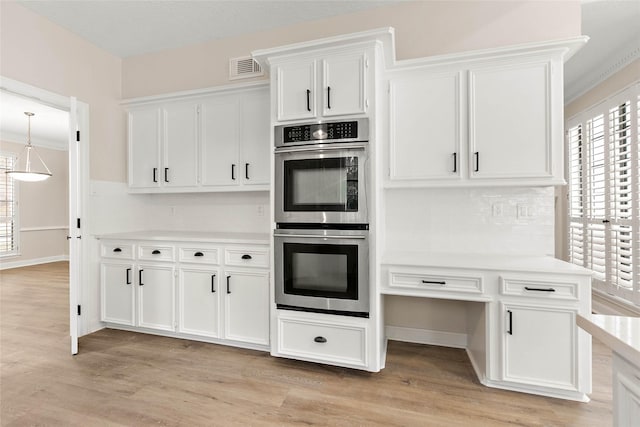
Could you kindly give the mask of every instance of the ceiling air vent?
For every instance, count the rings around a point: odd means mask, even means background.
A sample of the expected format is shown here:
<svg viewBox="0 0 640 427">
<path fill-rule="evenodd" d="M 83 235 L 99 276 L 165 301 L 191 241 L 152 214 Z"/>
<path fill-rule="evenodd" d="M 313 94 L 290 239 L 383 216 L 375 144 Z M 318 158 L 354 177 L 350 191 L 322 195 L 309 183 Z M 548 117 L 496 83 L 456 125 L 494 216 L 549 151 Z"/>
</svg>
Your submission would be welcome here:
<svg viewBox="0 0 640 427">
<path fill-rule="evenodd" d="M 247 56 L 248 57 L 242 57 L 234 58 L 230 59 L 229 79 L 231 80 L 255 77 L 264 75 L 264 72 L 259 64 L 251 57 Z"/>
</svg>

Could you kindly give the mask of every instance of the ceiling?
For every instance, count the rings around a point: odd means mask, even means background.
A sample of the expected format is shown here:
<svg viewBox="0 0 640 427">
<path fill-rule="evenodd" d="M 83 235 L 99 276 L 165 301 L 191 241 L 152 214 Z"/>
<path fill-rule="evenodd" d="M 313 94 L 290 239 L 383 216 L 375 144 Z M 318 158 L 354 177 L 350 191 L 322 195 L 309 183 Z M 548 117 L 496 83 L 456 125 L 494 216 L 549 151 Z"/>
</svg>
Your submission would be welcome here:
<svg viewBox="0 0 640 427">
<path fill-rule="evenodd" d="M 119 57 L 138 55 L 215 39 L 220 39 L 333 16 L 345 14 L 396 3 L 403 0 L 376 1 L 372 0 L 234 0 L 182 0 L 178 1 L 136 0 L 58 0 L 54 1 L 18 0 L 24 6 Z M 640 56 L 640 0 L 582 0 L 582 33 L 590 37 L 589 43 L 568 61 L 565 68 L 565 102 L 572 100 L 608 76 Z M 68 113 L 2 92 L 0 96 L 0 131 L 4 139 L 24 141 L 26 132 L 26 118 L 23 111 L 31 111 L 37 114 L 32 120 L 32 140 L 35 145 L 67 147 Z"/>
</svg>

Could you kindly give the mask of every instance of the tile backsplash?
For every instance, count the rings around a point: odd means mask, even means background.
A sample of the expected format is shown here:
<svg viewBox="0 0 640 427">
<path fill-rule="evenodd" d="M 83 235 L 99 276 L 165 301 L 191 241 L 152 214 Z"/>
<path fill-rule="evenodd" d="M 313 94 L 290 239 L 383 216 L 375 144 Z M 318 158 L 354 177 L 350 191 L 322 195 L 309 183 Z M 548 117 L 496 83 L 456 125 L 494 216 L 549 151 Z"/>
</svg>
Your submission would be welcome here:
<svg viewBox="0 0 640 427">
<path fill-rule="evenodd" d="M 386 219 L 386 250 L 401 250 L 439 252 L 455 252 L 530 255 L 554 255 L 554 191 L 553 187 L 531 188 L 488 188 L 405 189 L 389 189 L 385 191 Z"/>
</svg>

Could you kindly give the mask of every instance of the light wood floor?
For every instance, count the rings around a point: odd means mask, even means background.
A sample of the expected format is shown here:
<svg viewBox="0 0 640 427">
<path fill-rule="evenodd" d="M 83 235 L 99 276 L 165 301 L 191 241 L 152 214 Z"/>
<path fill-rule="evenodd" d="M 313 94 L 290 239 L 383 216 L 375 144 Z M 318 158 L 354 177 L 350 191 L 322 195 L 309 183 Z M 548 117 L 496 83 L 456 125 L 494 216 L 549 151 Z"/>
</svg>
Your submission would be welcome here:
<svg viewBox="0 0 640 427">
<path fill-rule="evenodd" d="M 269 357 L 268 353 L 113 330 L 103 330 L 80 339 L 80 353 L 76 356 L 69 355 L 67 263 L 52 264 L 8 270 L 0 273 L 0 320 L 1 348 L 0 423 L 4 426 L 28 426 L 178 425 L 257 426 L 287 425 L 392 426 L 611 426 L 611 354 L 601 343 L 593 341 L 594 390 L 591 403 L 585 404 L 487 388 L 479 384 L 464 351 L 441 347 L 389 342 L 387 368 L 376 374 Z"/>
</svg>

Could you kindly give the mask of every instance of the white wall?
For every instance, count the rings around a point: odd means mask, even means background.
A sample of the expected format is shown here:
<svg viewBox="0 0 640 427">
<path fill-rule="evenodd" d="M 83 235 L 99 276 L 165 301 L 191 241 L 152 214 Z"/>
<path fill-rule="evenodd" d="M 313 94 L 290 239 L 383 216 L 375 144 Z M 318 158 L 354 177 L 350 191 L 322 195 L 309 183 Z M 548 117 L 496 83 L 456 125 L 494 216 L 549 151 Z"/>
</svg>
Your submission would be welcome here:
<svg viewBox="0 0 640 427">
<path fill-rule="evenodd" d="M 36 149 L 54 175 L 46 181 L 33 183 L 14 181 L 17 185 L 19 224 L 19 256 L 0 258 L 0 268 L 9 268 L 46 262 L 68 259 L 68 243 L 66 238 L 68 227 L 68 152 L 37 147 Z M 0 151 L 18 154 L 23 150 L 24 144 L 3 141 L 0 145 Z"/>
</svg>

